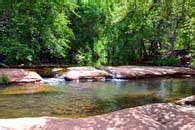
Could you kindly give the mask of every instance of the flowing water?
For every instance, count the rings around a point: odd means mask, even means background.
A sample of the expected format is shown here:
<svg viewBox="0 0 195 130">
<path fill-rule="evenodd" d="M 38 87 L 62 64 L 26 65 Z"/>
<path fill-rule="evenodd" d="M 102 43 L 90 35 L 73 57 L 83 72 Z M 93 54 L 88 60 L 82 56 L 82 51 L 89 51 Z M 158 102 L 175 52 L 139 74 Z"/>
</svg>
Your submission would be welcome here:
<svg viewBox="0 0 195 130">
<path fill-rule="evenodd" d="M 185 78 L 179 79 L 165 78 L 163 79 L 155 79 L 139 80 L 123 81 L 119 80 L 115 81 L 99 82 L 66 82 L 61 79 L 45 79 L 45 82 L 59 91 L 45 93 L 28 94 L 6 95 L 0 94 L 0 118 L 4 118 L 27 117 L 51 116 L 60 117 L 83 117 L 95 115 L 102 114 L 126 108 L 138 106 L 146 104 L 164 102 L 168 102 L 188 96 L 195 94 L 195 78 Z M 0 92 L 4 90 L 1 88 Z M 19 88 L 21 86 L 16 86 Z"/>
</svg>

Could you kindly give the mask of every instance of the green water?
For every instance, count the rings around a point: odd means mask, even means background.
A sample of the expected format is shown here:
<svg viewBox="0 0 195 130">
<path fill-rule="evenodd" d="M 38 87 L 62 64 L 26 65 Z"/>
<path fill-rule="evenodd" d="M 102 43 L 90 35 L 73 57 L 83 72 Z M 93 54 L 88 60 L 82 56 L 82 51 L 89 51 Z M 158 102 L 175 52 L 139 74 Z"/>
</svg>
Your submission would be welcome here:
<svg viewBox="0 0 195 130">
<path fill-rule="evenodd" d="M 60 90 L 60 92 L 50 93 L 25 94 L 17 95 L 0 95 L 0 118 L 4 118 L 27 117 L 51 116 L 64 117 L 83 117 L 101 114 L 110 112 L 126 108 L 133 107 L 146 104 L 171 101 L 195 94 L 195 78 L 184 78 L 182 79 L 154 79 L 131 81 L 120 81 L 98 82 L 83 82 L 79 83 L 73 82 L 66 82 L 58 81 L 52 82 L 48 79 L 49 84 Z"/>
</svg>

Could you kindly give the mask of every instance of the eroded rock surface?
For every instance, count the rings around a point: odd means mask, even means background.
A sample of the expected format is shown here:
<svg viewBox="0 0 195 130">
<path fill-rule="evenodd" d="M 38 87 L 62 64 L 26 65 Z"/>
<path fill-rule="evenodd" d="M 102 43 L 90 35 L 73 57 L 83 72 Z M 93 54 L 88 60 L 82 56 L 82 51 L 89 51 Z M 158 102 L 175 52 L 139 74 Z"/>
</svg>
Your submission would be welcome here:
<svg viewBox="0 0 195 130">
<path fill-rule="evenodd" d="M 107 72 L 103 70 L 99 70 L 93 67 L 89 67 L 85 66 L 87 67 L 71 67 L 67 68 L 67 72 L 66 72 L 61 76 L 63 77 L 67 80 L 78 80 L 93 81 L 105 80 L 107 78 L 112 76 Z"/>
<path fill-rule="evenodd" d="M 195 129 L 195 111 L 191 110 L 195 108 L 191 106 L 179 105 L 174 104 L 176 103 L 166 103 L 168 104 L 161 103 L 153 104 L 132 108 L 130 108 L 102 115 L 95 116 L 86 118 L 70 119 L 72 118 L 51 118 L 47 117 L 37 118 L 32 118 L 10 119 L 0 119 L 0 129 L 9 130 L 15 129 L 22 130 L 35 130 L 39 129 L 44 130 L 132 130 L 130 129 L 137 130 L 191 130 Z"/>
<path fill-rule="evenodd" d="M 138 66 L 127 66 L 109 67 L 104 67 L 104 69 L 103 70 L 99 70 L 95 68 L 88 66 L 90 67 L 71 67 L 67 68 L 67 70 L 62 76 L 67 80 L 83 80 L 87 81 L 91 80 L 94 81 L 99 80 L 103 80 L 108 78 L 127 79 L 145 78 L 150 77 L 173 76 L 177 76 L 186 75 L 190 76 L 191 75 L 195 75 L 195 70 L 190 68 L 180 67 L 156 67 Z"/>
<path fill-rule="evenodd" d="M 29 83 L 38 82 L 42 82 L 43 80 L 36 72 L 24 70 L 25 69 L 0 69 L 0 75 L 4 75 L 8 76 L 10 84 L 11 83 Z"/>
<path fill-rule="evenodd" d="M 41 75 L 44 77 L 53 77 L 57 75 L 64 78 L 69 81 L 75 80 L 78 81 L 101 81 L 103 80 L 115 78 L 120 79 L 131 79 L 144 78 L 151 77 L 172 76 L 179 76 L 183 75 L 188 76 L 195 75 L 195 69 L 182 67 L 157 67 L 137 66 L 126 66 L 110 67 L 106 67 L 102 70 L 97 69 L 93 67 L 87 66 L 83 67 L 76 67 L 60 68 L 46 69 L 48 68 L 42 69 L 37 69 L 36 71 Z M 25 82 L 23 83 L 30 82 L 38 82 L 42 80 L 40 76 L 35 72 L 33 71 L 29 71 L 22 69 L 0 69 L 0 75 L 3 74 L 9 75 L 11 82 Z"/>
<path fill-rule="evenodd" d="M 186 75 L 195 75 L 195 70 L 190 68 L 180 67 L 156 67 L 138 66 L 121 66 L 117 67 L 105 67 L 104 70 L 105 70 L 113 75 L 113 77 L 121 79 L 127 79 L 142 78 L 164 76 L 169 76 Z"/>
</svg>

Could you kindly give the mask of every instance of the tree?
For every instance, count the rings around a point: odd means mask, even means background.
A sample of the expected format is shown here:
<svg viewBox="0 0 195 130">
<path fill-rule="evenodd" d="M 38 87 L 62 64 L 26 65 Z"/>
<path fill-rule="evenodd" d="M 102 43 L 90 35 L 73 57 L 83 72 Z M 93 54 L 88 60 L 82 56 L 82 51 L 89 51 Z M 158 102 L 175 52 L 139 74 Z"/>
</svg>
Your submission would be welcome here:
<svg viewBox="0 0 195 130">
<path fill-rule="evenodd" d="M 34 61 L 42 61 L 42 62 L 50 60 L 54 58 L 64 58 L 66 55 L 66 50 L 69 46 L 70 39 L 74 37 L 72 30 L 69 26 L 70 22 L 67 15 L 70 15 L 71 11 L 73 5 L 63 1 L 46 1 L 34 0 L 32 1 L 11 1 L 5 4 L 2 9 L 2 13 L 1 17 L 6 17 L 3 29 L 2 28 L 0 32 L 1 36 L 1 42 L 0 47 L 1 45 L 0 55 L 3 55 L 5 58 L 4 62 L 15 64 L 22 63 L 30 63 Z M 12 61 L 8 60 L 12 58 Z M 21 57 L 20 55 L 24 55 Z"/>
</svg>

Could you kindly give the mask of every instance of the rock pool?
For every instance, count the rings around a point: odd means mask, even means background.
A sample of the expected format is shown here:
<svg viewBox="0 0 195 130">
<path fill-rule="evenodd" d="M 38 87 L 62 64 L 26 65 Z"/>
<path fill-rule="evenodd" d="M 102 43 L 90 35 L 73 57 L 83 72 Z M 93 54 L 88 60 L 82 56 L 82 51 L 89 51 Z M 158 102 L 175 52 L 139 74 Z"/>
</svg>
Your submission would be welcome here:
<svg viewBox="0 0 195 130">
<path fill-rule="evenodd" d="M 195 78 L 177 78 L 179 79 L 171 78 L 148 79 L 138 80 L 125 81 L 119 80 L 114 80 L 103 82 L 67 82 L 61 79 L 56 79 L 52 78 L 50 79 L 45 79 L 45 82 L 54 88 L 55 88 L 55 92 L 48 92 L 29 94 L 1 94 L 1 93 L 5 88 L 0 89 L 0 114 L 0 118 L 7 118 L 30 117 L 52 116 L 57 117 L 71 117 L 73 118 L 84 117 L 102 114 L 126 108 L 138 106 L 146 104 L 164 102 L 168 102 L 172 101 L 195 94 Z M 19 88 L 23 86 L 17 86 Z"/>
</svg>

